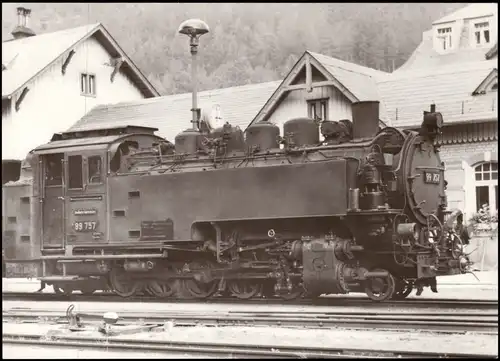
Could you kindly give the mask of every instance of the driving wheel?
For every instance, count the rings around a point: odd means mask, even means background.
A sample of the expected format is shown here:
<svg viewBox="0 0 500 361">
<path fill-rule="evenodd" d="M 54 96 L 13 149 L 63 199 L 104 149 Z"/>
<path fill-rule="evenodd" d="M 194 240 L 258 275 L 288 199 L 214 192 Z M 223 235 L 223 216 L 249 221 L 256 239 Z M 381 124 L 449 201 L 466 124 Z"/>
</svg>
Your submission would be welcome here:
<svg viewBox="0 0 500 361">
<path fill-rule="evenodd" d="M 262 289 L 262 285 L 259 281 L 247 280 L 232 280 L 227 283 L 228 289 L 232 295 L 239 299 L 249 299 L 255 296 L 260 293 Z"/>
<path fill-rule="evenodd" d="M 188 266 L 189 270 L 194 273 L 193 278 L 183 280 L 181 286 L 187 296 L 198 299 L 203 299 L 207 298 L 211 296 L 217 292 L 218 284 L 218 280 L 214 280 L 211 275 L 211 270 L 212 266 L 210 262 L 191 262 Z"/>
<path fill-rule="evenodd" d="M 138 281 L 131 279 L 130 275 L 121 267 L 115 266 L 111 271 L 109 275 L 109 279 L 110 285 L 113 291 L 118 295 L 122 297 L 130 297 L 138 292 L 140 288 L 140 284 Z"/>
<path fill-rule="evenodd" d="M 171 297 L 175 291 L 175 280 L 150 280 L 147 285 L 145 289 L 153 296 L 163 298 Z"/>
<path fill-rule="evenodd" d="M 389 272 L 387 276 L 383 276 L 370 278 L 366 280 L 365 289 L 366 293 L 370 299 L 377 302 L 381 302 L 391 298 L 395 292 L 396 288 L 396 283 L 394 278 Z M 386 270 L 382 269 L 374 269 L 373 272 L 387 272 Z"/>
</svg>

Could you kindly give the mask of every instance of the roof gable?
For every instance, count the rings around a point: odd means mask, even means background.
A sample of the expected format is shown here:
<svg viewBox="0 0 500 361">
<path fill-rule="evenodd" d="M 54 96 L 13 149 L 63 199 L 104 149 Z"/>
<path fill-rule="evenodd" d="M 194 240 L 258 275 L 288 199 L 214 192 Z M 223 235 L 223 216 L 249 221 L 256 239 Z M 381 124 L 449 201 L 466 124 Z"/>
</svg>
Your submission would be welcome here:
<svg viewBox="0 0 500 361">
<path fill-rule="evenodd" d="M 368 100 L 379 100 L 380 98 L 377 89 L 377 80 L 384 79 L 391 74 L 354 64 L 313 52 L 306 51 L 293 67 L 250 124 L 267 119 L 272 112 L 290 91 L 302 88 L 311 89 L 314 87 L 329 86 L 333 86 L 339 90 L 344 96 L 352 102 Z M 296 79 L 302 74 L 312 74 L 314 69 L 326 79 L 325 81 L 312 82 L 312 75 L 306 76 L 305 86 L 296 85 Z"/>
<path fill-rule="evenodd" d="M 456 21 L 458 20 L 474 18 L 493 15 L 498 12 L 498 5 L 495 3 L 474 3 L 464 7 L 435 21 L 434 20 L 433 24 L 438 24 Z"/>
<path fill-rule="evenodd" d="M 488 60 L 490 60 L 497 56 L 498 52 L 497 45 L 498 47 L 498 43 L 494 43 L 496 44 L 485 54 L 485 58 Z"/>
<path fill-rule="evenodd" d="M 493 69 L 488 75 L 479 85 L 473 92 L 472 95 L 484 94 L 491 89 L 492 86 L 496 83 L 497 83 L 498 74 L 497 69 Z"/>
<path fill-rule="evenodd" d="M 255 117 L 248 125 L 252 124 L 259 121 L 264 120 L 268 117 L 289 91 L 303 87 L 303 85 L 295 84 L 297 78 L 303 71 L 307 74 L 311 74 L 311 68 L 313 65 L 316 69 L 327 81 L 325 82 L 316 83 L 315 86 L 322 86 L 326 84 L 330 84 L 333 85 L 335 80 L 331 74 L 315 59 L 306 51 L 296 63 L 285 77 L 273 94 L 267 100 Z M 350 91 L 337 81 L 335 82 L 345 96 L 354 101 L 355 97 Z M 304 84 L 305 87 L 309 88 L 313 88 L 312 79 L 307 78 Z M 308 78 L 311 75 L 307 75 Z"/>
<path fill-rule="evenodd" d="M 97 23 L 61 31 L 34 36 L 17 40 L 10 40 L 2 43 L 2 64 L 7 68 L 2 73 L 2 98 L 8 98 L 20 90 L 35 77 L 40 75 L 52 64 L 62 57 L 68 55 L 75 47 L 94 35 L 112 56 L 121 57 L 124 61 L 122 66 L 124 71 L 141 90 L 146 97 L 158 96 L 159 94 L 156 90 L 125 53 L 107 31 L 102 24 Z"/>
</svg>

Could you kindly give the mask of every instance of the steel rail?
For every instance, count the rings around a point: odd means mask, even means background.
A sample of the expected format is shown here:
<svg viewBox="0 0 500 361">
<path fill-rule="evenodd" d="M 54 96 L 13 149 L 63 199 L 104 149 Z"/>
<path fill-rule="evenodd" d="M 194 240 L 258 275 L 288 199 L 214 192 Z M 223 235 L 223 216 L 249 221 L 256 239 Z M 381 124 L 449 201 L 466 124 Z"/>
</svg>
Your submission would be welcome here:
<svg viewBox="0 0 500 361">
<path fill-rule="evenodd" d="M 451 333 L 457 333 L 469 331 L 492 333 L 498 333 L 498 313 L 457 314 L 421 313 L 401 313 L 397 314 L 389 312 L 342 312 L 336 313 L 290 312 L 256 311 L 210 312 L 210 316 L 201 312 L 165 312 L 157 311 L 136 313 L 132 312 L 119 312 L 121 322 L 128 324 L 149 323 L 157 323 L 162 324 L 168 321 L 174 321 L 177 326 L 192 326 L 196 325 L 215 326 L 266 326 L 314 328 L 346 328 L 416 330 Z M 17 322 L 38 322 L 51 320 L 55 322 L 68 322 L 65 313 L 54 311 L 32 310 L 9 310 L 2 313 L 3 320 Z M 91 311 L 92 312 L 77 313 L 84 322 L 102 322 L 102 313 Z"/>
<path fill-rule="evenodd" d="M 273 304 L 296 305 L 339 306 L 387 307 L 404 307 L 455 308 L 498 309 L 498 300 L 462 299 L 463 300 L 451 299 L 443 299 L 411 298 L 403 300 L 392 300 L 380 303 L 374 302 L 365 297 L 352 296 L 344 297 L 321 297 L 313 300 L 307 299 L 300 299 L 292 301 L 287 301 L 276 298 L 258 298 L 246 300 L 240 300 L 235 298 L 221 297 L 217 297 L 204 300 L 190 299 L 160 298 L 148 296 L 136 296 L 128 298 L 123 298 L 114 294 L 101 292 L 90 295 L 77 294 L 65 295 L 50 293 L 2 292 L 2 300 L 51 301 L 61 301 L 66 302 L 70 301 L 107 302 L 128 302 L 175 303 L 201 303 L 199 304 L 235 303 L 240 305 L 251 304 Z"/>
<path fill-rule="evenodd" d="M 390 357 L 407 358 L 496 358 L 498 356 L 486 353 L 480 354 L 455 353 L 420 351 L 373 349 L 334 347 L 287 346 L 277 345 L 262 345 L 227 343 L 153 340 L 122 338 L 117 339 L 111 338 L 61 335 L 53 336 L 49 339 L 45 339 L 46 336 L 21 334 L 4 334 L 2 340 L 3 346 L 12 345 L 32 345 L 48 347 L 88 349 L 96 349 L 105 351 L 150 352 L 162 352 L 170 354 L 180 353 L 185 354 L 209 356 L 251 357 L 276 358 L 386 358 Z"/>
</svg>

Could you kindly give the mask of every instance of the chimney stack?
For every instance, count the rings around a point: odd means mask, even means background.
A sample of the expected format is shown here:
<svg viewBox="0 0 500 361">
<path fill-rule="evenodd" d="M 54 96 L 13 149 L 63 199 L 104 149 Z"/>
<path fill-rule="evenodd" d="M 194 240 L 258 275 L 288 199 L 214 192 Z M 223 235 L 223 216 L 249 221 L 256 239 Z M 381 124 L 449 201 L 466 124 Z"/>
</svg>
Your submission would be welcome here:
<svg viewBox="0 0 500 361">
<path fill-rule="evenodd" d="M 35 32 L 29 28 L 29 20 L 31 12 L 31 9 L 27 9 L 23 7 L 17 7 L 18 24 L 11 33 L 15 40 L 28 37 L 35 35 Z"/>
<path fill-rule="evenodd" d="M 375 136 L 379 129 L 379 101 L 360 101 L 352 104 L 353 137 L 355 139 L 367 139 L 371 138 Z"/>
</svg>

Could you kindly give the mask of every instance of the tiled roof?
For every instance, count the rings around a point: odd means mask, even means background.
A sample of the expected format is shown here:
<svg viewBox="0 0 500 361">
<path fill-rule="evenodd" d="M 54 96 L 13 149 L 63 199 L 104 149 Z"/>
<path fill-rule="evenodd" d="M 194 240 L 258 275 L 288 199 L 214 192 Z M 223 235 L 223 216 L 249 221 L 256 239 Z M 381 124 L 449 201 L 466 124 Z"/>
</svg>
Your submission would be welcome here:
<svg viewBox="0 0 500 361">
<path fill-rule="evenodd" d="M 393 126 L 409 127 L 421 124 L 423 110 L 429 109 L 431 103 L 436 104 L 436 109 L 442 113 L 446 124 L 467 121 L 475 121 L 493 119 L 497 119 L 497 93 L 493 92 L 481 95 L 471 95 L 486 77 L 497 69 L 497 61 L 478 61 L 480 62 L 459 63 L 445 67 L 425 69 L 416 69 L 396 72 L 388 79 L 379 82 L 378 87 L 389 117 L 392 121 Z"/>
<path fill-rule="evenodd" d="M 453 32 L 458 34 L 458 39 L 454 41 L 456 47 L 444 53 L 438 53 L 433 47 L 433 39 L 435 28 L 424 32 L 422 40 L 420 44 L 403 66 L 396 71 L 405 70 L 409 68 L 426 68 L 443 66 L 447 66 L 461 62 L 463 63 L 479 61 L 489 59 L 488 54 L 495 53 L 496 46 L 489 45 L 477 47 L 471 45 L 470 28 L 471 24 L 467 22 L 460 22 L 463 20 L 489 16 L 497 16 L 498 12 L 498 5 L 495 3 L 477 3 L 465 7 L 438 20 L 433 23 L 434 25 L 446 22 L 454 22 Z M 493 25 L 490 17 L 489 23 Z"/>
<path fill-rule="evenodd" d="M 7 68 L 2 71 L 2 98 L 10 96 L 61 56 L 67 52 L 80 41 L 94 34 L 95 32 L 100 31 L 104 34 L 104 38 L 116 48 L 118 46 L 100 23 L 77 27 L 66 30 L 43 34 L 15 40 L 9 40 L 2 43 L 2 65 Z M 136 81 L 139 80 L 149 96 L 159 95 L 154 88 L 140 72 L 124 53 L 127 62 L 128 70 L 132 70 L 133 75 Z"/>
<path fill-rule="evenodd" d="M 461 43 L 461 47 L 448 53 L 440 54 L 433 49 L 432 29 L 423 33 L 423 40 L 405 63 L 404 65 L 397 69 L 395 73 L 403 70 L 414 69 L 418 69 L 438 67 L 444 67 L 460 63 L 468 63 L 486 60 L 486 54 L 491 48 L 470 48 L 468 41 L 463 40 Z"/>
<path fill-rule="evenodd" d="M 438 111 L 442 112 L 446 123 L 450 123 L 491 120 L 498 119 L 497 112 L 497 92 L 473 95 L 474 91 L 490 76 L 495 76 L 497 67 L 496 59 L 488 58 L 487 54 L 493 54 L 495 50 L 491 47 L 471 47 L 468 28 L 461 20 L 498 14 L 498 6 L 494 3 L 480 3 L 467 6 L 434 22 L 434 24 L 457 21 L 458 27 L 452 31 L 460 31 L 460 38 L 455 49 L 441 54 L 435 51 L 433 47 L 433 30 L 429 30 L 423 33 L 423 40 L 405 64 L 392 74 L 391 78 L 380 82 L 378 87 L 389 116 L 393 121 L 393 125 L 400 126 L 414 126 L 420 124 L 423 110 L 428 109 L 431 103 L 435 103 Z"/>
<path fill-rule="evenodd" d="M 498 3 L 475 3 L 468 6 L 462 8 L 433 22 L 433 24 L 437 24 L 459 20 L 491 15 L 498 12 Z"/>
<path fill-rule="evenodd" d="M 348 89 L 354 94 L 359 101 L 367 101 L 380 100 L 382 99 L 377 88 L 377 83 L 388 78 L 392 74 L 351 63 L 317 53 L 309 52 L 312 56 L 318 60 L 327 70 L 331 74 Z M 385 107 L 381 100 L 380 117 L 384 121 L 389 120 L 386 115 Z"/>
<path fill-rule="evenodd" d="M 118 126 L 129 125 L 155 127 L 160 130 L 157 134 L 173 142 L 176 135 L 191 126 L 191 93 L 176 95 L 166 96 L 124 103 L 97 106 L 70 128 L 68 131 L 80 131 Z M 213 106 L 219 105 L 222 121 L 229 121 L 233 126 L 238 126 L 244 130 L 281 82 L 276 81 L 264 83 L 205 91 L 198 93 L 198 101 L 203 115 L 210 116 Z"/>
<path fill-rule="evenodd" d="M 351 63 L 339 59 L 312 52 L 308 52 L 316 59 L 339 81 L 357 97 L 359 101 L 370 100 L 375 100 L 379 98 L 376 83 L 379 80 L 385 79 L 391 74 L 366 67 Z"/>
<path fill-rule="evenodd" d="M 131 102 L 97 106 L 71 127 L 68 131 L 81 131 L 93 129 L 100 129 L 128 125 L 155 127 L 159 129 L 158 134 L 172 142 L 177 134 L 190 126 L 191 114 L 191 93 L 187 93 Z M 213 107 L 219 105 L 223 122 L 228 121 L 233 125 L 238 126 L 244 130 L 256 116 L 282 82 L 277 81 L 205 91 L 198 94 L 199 107 L 205 117 L 210 117 Z M 386 78 L 389 74 L 319 54 L 308 52 L 329 72 L 356 96 L 360 100 L 381 100 L 376 84 L 378 80 Z M 388 120 L 382 100 L 379 117 L 384 121 Z"/>
</svg>

